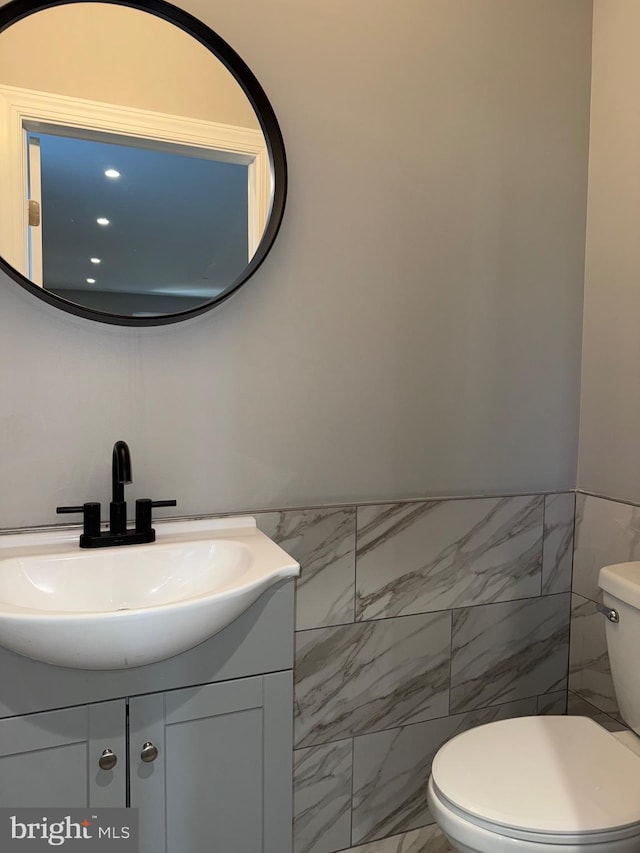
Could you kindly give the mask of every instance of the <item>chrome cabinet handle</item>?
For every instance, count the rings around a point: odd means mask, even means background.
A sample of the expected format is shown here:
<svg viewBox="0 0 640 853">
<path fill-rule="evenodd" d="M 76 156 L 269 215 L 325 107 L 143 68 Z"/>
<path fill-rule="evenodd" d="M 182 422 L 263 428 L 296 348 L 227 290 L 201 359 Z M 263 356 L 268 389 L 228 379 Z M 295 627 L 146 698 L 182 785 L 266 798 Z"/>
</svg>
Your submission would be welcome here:
<svg viewBox="0 0 640 853">
<path fill-rule="evenodd" d="M 157 747 L 150 742 L 146 742 L 143 746 L 140 756 L 141 760 L 146 763 L 151 763 L 156 759 L 158 755 L 158 751 Z"/>
<path fill-rule="evenodd" d="M 117 757 L 111 749 L 107 748 L 103 750 L 98 762 L 101 769 L 106 770 L 112 770 L 116 766 L 117 762 Z"/>
</svg>

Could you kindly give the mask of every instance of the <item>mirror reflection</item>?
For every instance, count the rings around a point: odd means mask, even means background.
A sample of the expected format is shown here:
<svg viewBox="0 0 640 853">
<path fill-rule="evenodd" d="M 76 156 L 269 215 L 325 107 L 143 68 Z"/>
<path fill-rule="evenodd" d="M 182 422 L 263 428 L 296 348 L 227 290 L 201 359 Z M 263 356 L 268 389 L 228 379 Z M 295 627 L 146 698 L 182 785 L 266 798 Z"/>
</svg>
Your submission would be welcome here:
<svg viewBox="0 0 640 853">
<path fill-rule="evenodd" d="M 212 52 L 177 26 L 142 10 L 112 4 L 82 2 L 42 9 L 0 32 L 0 121 L 6 132 L 0 152 L 0 255 L 34 284 L 70 302 L 93 310 L 131 317 L 153 317 L 183 312 L 221 298 L 240 281 L 260 245 L 269 217 L 273 191 L 268 147 L 256 113 L 238 81 Z"/>
</svg>

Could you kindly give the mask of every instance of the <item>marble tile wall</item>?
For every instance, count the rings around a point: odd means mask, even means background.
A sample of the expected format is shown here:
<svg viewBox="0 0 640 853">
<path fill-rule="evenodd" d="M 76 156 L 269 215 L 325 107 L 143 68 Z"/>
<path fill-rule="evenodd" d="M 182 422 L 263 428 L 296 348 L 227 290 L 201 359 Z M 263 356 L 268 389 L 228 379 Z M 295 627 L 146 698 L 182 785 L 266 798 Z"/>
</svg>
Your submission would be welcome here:
<svg viewBox="0 0 640 853">
<path fill-rule="evenodd" d="M 349 853 L 455 853 L 454 849 L 434 825 L 417 830 L 349 849 Z"/>
<path fill-rule="evenodd" d="M 302 563 L 297 589 L 295 701 L 295 853 L 332 853 L 346 849 L 364 853 L 442 853 L 451 850 L 435 828 L 424 795 L 432 758 L 441 744 L 460 731 L 491 720 L 526 714 L 566 712 L 567 691 L 574 494 L 432 500 L 257 513 L 258 525 Z"/>
<path fill-rule="evenodd" d="M 595 718 L 609 728 L 620 727 L 619 716 L 608 659 L 605 633 L 606 619 L 596 609 L 596 604 L 602 601 L 602 595 L 597 585 L 599 569 L 604 565 L 640 559 L 640 507 L 605 498 L 578 493 L 576 501 L 575 546 L 572 593 L 571 640 L 569 688 L 570 692 L 569 707 L 570 713 L 581 713 Z"/>
</svg>

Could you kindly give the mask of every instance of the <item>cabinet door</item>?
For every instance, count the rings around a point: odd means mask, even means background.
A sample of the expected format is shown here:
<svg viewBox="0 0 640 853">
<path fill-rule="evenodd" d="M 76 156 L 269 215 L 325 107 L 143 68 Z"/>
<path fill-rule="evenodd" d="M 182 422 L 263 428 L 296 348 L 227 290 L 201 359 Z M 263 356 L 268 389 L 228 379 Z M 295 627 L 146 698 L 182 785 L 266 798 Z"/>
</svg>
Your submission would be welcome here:
<svg viewBox="0 0 640 853">
<path fill-rule="evenodd" d="M 292 673 L 283 672 L 130 699 L 131 806 L 139 808 L 141 853 L 291 853 L 292 814 Z M 141 756 L 147 741 L 159 751 L 154 761 L 144 762 Z M 147 746 L 146 758 L 153 757 L 153 749 Z"/>
<path fill-rule="evenodd" d="M 0 807 L 123 807 L 126 801 L 126 706 L 124 700 L 109 702 L 0 720 Z M 118 760 L 112 770 L 100 769 L 98 761 L 105 749 L 110 749 Z"/>
</svg>

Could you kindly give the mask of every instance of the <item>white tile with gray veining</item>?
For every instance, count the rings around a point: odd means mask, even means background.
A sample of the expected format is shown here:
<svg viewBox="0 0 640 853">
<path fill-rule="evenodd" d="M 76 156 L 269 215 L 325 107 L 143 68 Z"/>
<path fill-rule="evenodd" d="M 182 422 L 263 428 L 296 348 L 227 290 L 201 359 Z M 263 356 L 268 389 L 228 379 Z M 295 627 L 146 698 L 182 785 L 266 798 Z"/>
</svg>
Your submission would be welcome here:
<svg viewBox="0 0 640 853">
<path fill-rule="evenodd" d="M 597 601 L 601 600 L 601 593 L 597 584 L 599 571 L 603 566 L 627 561 L 640 560 L 640 508 L 611 500 L 578 494 L 576 505 L 576 518 L 573 581 L 573 591 L 587 598 Z"/>
<path fill-rule="evenodd" d="M 355 542 L 356 508 L 294 510 L 278 512 L 259 513 L 255 515 L 258 527 L 275 541 L 301 564 L 301 573 L 296 585 L 296 626 L 298 630 L 315 628 L 353 622 L 354 618 Z"/>
<path fill-rule="evenodd" d="M 575 493 L 564 493 L 544 496 L 544 528 L 542 574 L 542 593 L 547 594 L 571 591 L 575 506 Z"/>
<path fill-rule="evenodd" d="M 442 834 L 437 826 L 432 825 L 420 829 L 360 846 L 351 848 L 343 853 L 455 853 L 454 849 Z"/>
<path fill-rule="evenodd" d="M 454 607 L 540 595 L 541 584 L 543 516 L 543 497 L 484 498 L 429 501 L 359 507 L 356 567 L 356 619 L 362 620 L 447 609 Z"/>
<path fill-rule="evenodd" d="M 605 633 L 606 617 L 596 610 L 595 602 L 573 593 L 572 598 L 569 689 L 600 710 L 615 716 L 619 716 L 618 708 L 611 674 Z"/>
<path fill-rule="evenodd" d="M 447 612 L 417 615 L 300 632 L 296 634 L 295 687 L 295 741 L 299 748 L 341 739 L 352 735 L 396 726 L 409 722 L 434 718 L 448 713 L 451 614 Z"/>
<path fill-rule="evenodd" d="M 592 719 L 604 728 L 612 732 L 625 730 L 626 726 L 614 717 L 610 716 L 579 696 L 569 691 L 568 698 L 567 714 L 574 716 L 585 716 Z"/>
<path fill-rule="evenodd" d="M 540 715 L 565 715 L 567 712 L 567 691 L 563 690 L 542 695 L 538 697 L 537 704 L 537 709 L 536 713 Z"/>
<path fill-rule="evenodd" d="M 352 747 L 352 739 L 294 751 L 294 853 L 332 853 L 351 844 Z"/>
<path fill-rule="evenodd" d="M 568 593 L 460 609 L 453 611 L 450 712 L 456 713 L 494 704 L 566 689 L 567 685 L 570 603 Z"/>
<path fill-rule="evenodd" d="M 407 726 L 397 729 L 356 737 L 354 741 L 354 780 L 352 842 L 356 844 L 411 830 L 434 822 L 427 805 L 426 789 L 433 759 L 439 748 L 452 737 L 472 727 L 495 720 L 532 714 L 536 712 L 536 696 L 522 701 Z"/>
</svg>

